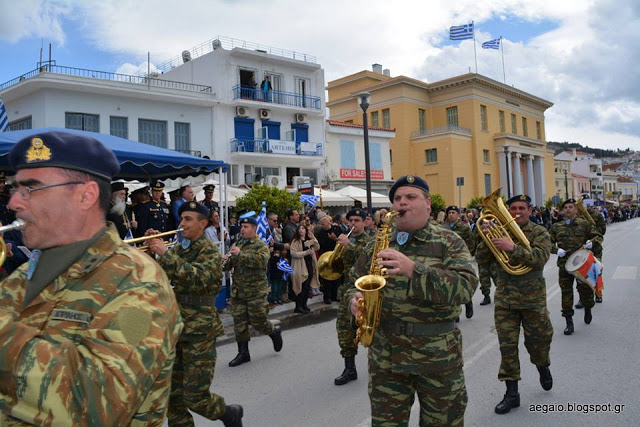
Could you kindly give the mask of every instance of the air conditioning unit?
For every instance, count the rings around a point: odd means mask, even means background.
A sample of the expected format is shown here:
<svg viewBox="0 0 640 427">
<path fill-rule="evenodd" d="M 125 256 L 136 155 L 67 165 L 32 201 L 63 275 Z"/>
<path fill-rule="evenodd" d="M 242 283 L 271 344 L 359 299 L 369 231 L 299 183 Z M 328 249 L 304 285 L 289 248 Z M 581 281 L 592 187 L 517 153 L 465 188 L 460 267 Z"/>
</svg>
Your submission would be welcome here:
<svg viewBox="0 0 640 427">
<path fill-rule="evenodd" d="M 271 118 L 270 111 L 271 110 L 265 109 L 260 109 L 259 111 L 259 115 L 261 119 L 263 119 L 267 120 Z"/>
<path fill-rule="evenodd" d="M 294 189 L 297 189 L 300 184 L 308 184 L 312 183 L 310 177 L 304 176 L 295 176 L 293 177 L 292 178 L 292 182 Z"/>
<path fill-rule="evenodd" d="M 236 116 L 241 117 L 248 117 L 248 110 L 246 107 L 238 106 L 236 108 Z"/>
<path fill-rule="evenodd" d="M 298 113 L 297 112 L 294 116 L 294 119 L 296 123 L 304 123 L 306 118 L 304 114 Z"/>
<path fill-rule="evenodd" d="M 284 179 L 281 177 L 277 175 L 266 175 L 265 178 L 264 184 L 269 187 L 271 187 L 284 188 L 286 183 Z"/>
</svg>

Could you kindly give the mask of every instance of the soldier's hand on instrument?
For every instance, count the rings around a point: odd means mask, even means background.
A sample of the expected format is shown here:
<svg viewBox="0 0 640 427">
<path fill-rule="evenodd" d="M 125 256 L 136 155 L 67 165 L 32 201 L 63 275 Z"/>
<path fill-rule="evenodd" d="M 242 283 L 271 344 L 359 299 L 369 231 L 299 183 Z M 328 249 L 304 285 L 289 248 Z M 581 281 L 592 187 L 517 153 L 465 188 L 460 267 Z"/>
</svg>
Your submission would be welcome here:
<svg viewBox="0 0 640 427">
<path fill-rule="evenodd" d="M 387 273 L 391 275 L 398 275 L 405 276 L 412 279 L 415 263 L 401 252 L 388 248 L 378 252 L 379 264 L 387 269 Z"/>
<path fill-rule="evenodd" d="M 560 248 L 559 247 L 557 253 L 558 257 L 564 257 L 566 255 L 566 251 Z"/>
<path fill-rule="evenodd" d="M 7 258 L 15 256 L 14 255 L 12 251 L 12 244 L 10 243 L 6 243 L 6 256 Z"/>
<path fill-rule="evenodd" d="M 331 240 L 335 241 L 339 240 L 338 239 L 334 233 L 330 233 L 328 236 Z"/>
<path fill-rule="evenodd" d="M 230 254 L 234 255 L 238 255 L 240 252 L 240 248 L 237 246 L 231 247 Z"/>
<path fill-rule="evenodd" d="M 490 232 L 493 225 L 492 223 L 488 221 L 484 221 L 482 224 L 481 231 L 486 235 Z"/>
<path fill-rule="evenodd" d="M 337 242 L 344 246 L 347 246 L 349 243 L 349 239 L 346 234 L 342 234 L 337 238 Z"/>
<path fill-rule="evenodd" d="M 353 316 L 358 316 L 359 306 L 358 302 L 362 299 L 363 299 L 363 296 L 361 292 L 357 292 L 352 299 L 350 305 L 350 310 Z"/>
<path fill-rule="evenodd" d="M 151 239 L 146 242 L 149 248 L 149 251 L 161 256 L 167 251 L 167 248 L 164 242 L 161 238 L 154 238 L 156 239 Z"/>
<path fill-rule="evenodd" d="M 591 249 L 593 246 L 593 244 L 591 240 L 587 240 L 585 244 L 585 248 L 587 249 Z"/>
<path fill-rule="evenodd" d="M 503 238 L 497 238 L 491 239 L 492 242 L 496 248 L 503 251 L 511 252 L 515 249 L 515 244 L 507 238 Z"/>
<path fill-rule="evenodd" d="M 160 233 L 160 232 L 152 228 L 150 228 L 146 230 L 144 235 L 147 236 L 158 234 Z"/>
</svg>

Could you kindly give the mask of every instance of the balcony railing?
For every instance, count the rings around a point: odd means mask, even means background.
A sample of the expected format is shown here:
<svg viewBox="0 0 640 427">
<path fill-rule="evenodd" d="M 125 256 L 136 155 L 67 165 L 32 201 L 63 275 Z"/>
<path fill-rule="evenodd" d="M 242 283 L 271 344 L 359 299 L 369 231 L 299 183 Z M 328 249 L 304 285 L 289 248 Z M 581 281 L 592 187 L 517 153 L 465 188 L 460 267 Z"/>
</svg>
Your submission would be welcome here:
<svg viewBox="0 0 640 427">
<path fill-rule="evenodd" d="M 64 75 L 68 75 L 86 78 L 91 78 L 149 86 L 166 88 L 192 92 L 207 93 L 212 93 L 212 86 L 207 86 L 167 80 L 151 77 L 151 78 L 94 70 L 54 65 L 46 64 L 41 67 L 24 74 L 14 79 L 8 81 L 0 85 L 0 90 L 3 90 L 18 83 L 46 72 Z"/>
<path fill-rule="evenodd" d="M 296 107 L 320 110 L 321 108 L 321 101 L 320 97 L 314 96 L 304 96 L 293 93 L 273 90 L 269 91 L 266 95 L 262 90 L 246 86 L 237 85 L 233 87 L 233 99 L 243 99 L 274 104 L 294 106 Z"/>
<path fill-rule="evenodd" d="M 435 128 L 430 128 L 417 131 L 412 133 L 412 138 L 416 138 L 424 136 L 430 136 L 439 134 L 448 133 L 452 132 L 461 133 L 468 136 L 472 136 L 472 132 L 470 129 L 462 127 L 451 125 L 444 126 Z"/>
<path fill-rule="evenodd" d="M 291 155 L 312 156 L 323 156 L 323 148 L 322 143 L 317 143 L 303 142 L 297 143 L 293 141 L 289 141 L 262 139 L 247 140 L 234 138 L 230 142 L 230 151 L 233 153 L 254 153 Z"/>
</svg>

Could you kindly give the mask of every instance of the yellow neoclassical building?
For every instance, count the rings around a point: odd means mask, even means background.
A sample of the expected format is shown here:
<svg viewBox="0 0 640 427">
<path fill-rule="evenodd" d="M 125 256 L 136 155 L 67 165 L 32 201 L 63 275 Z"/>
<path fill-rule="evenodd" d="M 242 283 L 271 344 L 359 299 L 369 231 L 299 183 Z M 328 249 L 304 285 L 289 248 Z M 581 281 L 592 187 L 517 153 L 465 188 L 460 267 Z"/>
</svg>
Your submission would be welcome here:
<svg viewBox="0 0 640 427">
<path fill-rule="evenodd" d="M 481 75 L 471 73 L 429 83 L 403 76 L 392 77 L 375 64 L 372 72 L 367 70 L 328 82 L 328 106 L 331 119 L 362 124 L 362 111 L 355 95 L 364 91 L 371 93 L 371 102 L 367 111 L 369 125 L 395 129 L 395 137 L 390 140 L 391 173 L 394 179 L 406 174 L 413 174 L 426 178 L 432 193 L 440 193 L 448 203 L 466 205 L 473 197 L 484 196 L 501 186 L 503 195 L 525 193 L 531 196 L 535 205 L 542 205 L 547 198 L 556 195 L 553 150 L 548 150 L 545 138 L 544 112 L 554 104 L 548 101 Z M 457 187 L 458 178 L 463 178 L 464 185 Z"/>
</svg>

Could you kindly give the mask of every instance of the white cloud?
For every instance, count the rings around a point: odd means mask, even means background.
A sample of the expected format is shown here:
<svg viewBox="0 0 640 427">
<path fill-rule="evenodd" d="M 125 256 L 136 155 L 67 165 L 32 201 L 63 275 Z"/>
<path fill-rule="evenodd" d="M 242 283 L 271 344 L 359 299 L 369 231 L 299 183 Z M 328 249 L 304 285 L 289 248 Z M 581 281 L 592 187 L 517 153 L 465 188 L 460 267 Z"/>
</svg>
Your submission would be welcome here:
<svg viewBox="0 0 640 427">
<path fill-rule="evenodd" d="M 26 37 L 46 38 L 52 40 L 60 45 L 64 44 L 65 38 L 61 23 L 61 18 L 71 12 L 69 1 L 61 0 L 0 0 L 0 40 L 7 40 L 11 42 L 16 42 Z"/>
</svg>

